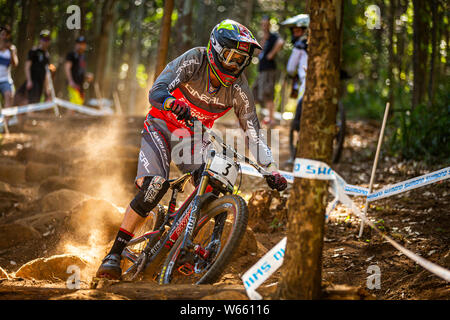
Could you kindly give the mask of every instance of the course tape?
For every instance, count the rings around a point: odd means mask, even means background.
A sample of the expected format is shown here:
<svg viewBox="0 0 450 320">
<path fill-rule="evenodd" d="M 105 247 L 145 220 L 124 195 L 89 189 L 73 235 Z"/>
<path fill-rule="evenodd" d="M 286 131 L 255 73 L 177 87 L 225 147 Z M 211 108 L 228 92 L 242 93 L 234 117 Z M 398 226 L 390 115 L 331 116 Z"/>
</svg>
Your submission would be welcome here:
<svg viewBox="0 0 450 320">
<path fill-rule="evenodd" d="M 241 277 L 243 281 L 247 294 L 251 300 L 261 300 L 262 296 L 255 290 L 268 278 L 282 265 L 284 256 L 287 237 L 284 237 L 281 241 L 270 250 L 254 265 L 247 271 Z"/>
<path fill-rule="evenodd" d="M 96 116 L 101 116 L 113 114 L 113 111 L 109 109 L 104 109 L 100 110 L 80 105 L 76 104 L 57 98 L 54 99 L 54 100 L 56 104 L 57 104 L 63 107 L 89 115 Z"/>
<path fill-rule="evenodd" d="M 327 212 L 339 201 L 349 208 L 353 214 L 354 214 L 375 230 L 386 240 L 398 250 L 424 268 L 450 283 L 450 271 L 438 265 L 423 258 L 402 246 L 381 231 L 369 220 L 365 217 L 351 199 L 347 196 L 345 188 L 349 186 L 341 176 L 335 172 L 326 164 L 322 162 L 314 160 L 296 158 L 294 165 L 294 169 L 293 176 L 298 177 L 311 179 L 330 180 L 333 184 L 332 192 L 335 198 L 327 208 Z M 248 296 L 253 300 L 258 300 L 262 299 L 261 295 L 255 290 L 276 271 L 283 263 L 286 244 L 286 237 L 267 253 L 241 277 Z M 407 186 L 411 188 L 423 182 L 428 184 L 448 178 L 448 167 L 420 177 L 424 179 Z M 402 183 L 410 183 L 417 180 L 413 178 Z"/>
<path fill-rule="evenodd" d="M 363 187 L 347 184 L 344 189 L 346 193 L 351 195 L 364 196 L 368 195 L 368 189 Z M 262 177 L 262 176 L 255 168 L 248 164 L 240 162 L 242 173 L 249 175 L 255 176 Z M 292 172 L 284 171 L 280 170 L 279 173 L 286 178 L 288 183 L 293 183 L 296 172 Z M 310 173 L 317 169 L 313 167 L 310 163 L 308 167 L 304 170 Z M 319 167 L 321 173 L 322 175 L 323 170 Z M 334 175 L 334 171 L 333 172 Z"/>
<path fill-rule="evenodd" d="M 367 197 L 368 202 L 369 202 L 384 198 L 400 193 L 404 192 L 420 187 L 433 183 L 447 179 L 450 177 L 450 167 L 448 167 L 420 176 L 392 185 L 386 187 L 370 194 Z"/>
<path fill-rule="evenodd" d="M 345 183 L 343 188 L 345 193 L 351 195 L 367 197 L 367 201 L 370 202 L 408 191 L 430 184 L 435 183 L 450 178 L 450 166 L 427 174 L 406 180 L 386 187 L 369 194 L 369 190 L 366 188 Z M 293 172 L 279 171 L 281 175 L 285 177 L 289 183 L 293 183 L 294 177 L 325 180 L 332 180 L 336 173 L 330 168 L 323 163 L 308 159 L 302 159 L 302 163 L 298 161 L 301 159 L 296 159 Z M 261 177 L 261 175 L 256 169 L 249 165 L 241 162 L 242 173 L 249 175 L 257 176 Z"/>
<path fill-rule="evenodd" d="M 51 101 L 52 102 L 47 102 L 32 104 L 16 107 L 4 108 L 0 110 L 0 114 L 3 116 L 8 116 L 8 117 L 20 114 L 25 113 L 44 110 L 53 108 L 56 104 L 55 102 Z"/>
<path fill-rule="evenodd" d="M 108 108 L 100 109 L 102 110 L 92 108 L 85 106 L 74 104 L 70 102 L 57 98 L 56 97 L 53 101 L 31 104 L 23 106 L 4 108 L 0 110 L 0 119 L 3 119 L 5 117 L 9 117 L 20 114 L 25 113 L 50 109 L 56 106 L 60 106 L 83 113 L 88 115 L 97 116 L 101 116 L 113 114 L 112 110 Z"/>
</svg>

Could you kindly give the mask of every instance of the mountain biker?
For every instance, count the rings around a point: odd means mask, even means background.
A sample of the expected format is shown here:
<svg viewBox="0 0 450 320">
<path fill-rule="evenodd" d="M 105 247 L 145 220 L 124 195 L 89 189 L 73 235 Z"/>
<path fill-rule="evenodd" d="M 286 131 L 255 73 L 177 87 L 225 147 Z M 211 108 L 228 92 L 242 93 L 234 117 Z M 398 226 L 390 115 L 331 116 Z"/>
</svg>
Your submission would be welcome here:
<svg viewBox="0 0 450 320">
<path fill-rule="evenodd" d="M 290 144 L 292 147 L 293 131 L 300 131 L 300 121 L 303 97 L 305 89 L 306 77 L 306 71 L 308 58 L 307 49 L 308 46 L 307 41 L 307 30 L 309 26 L 310 19 L 308 14 L 299 14 L 284 21 L 280 24 L 290 28 L 291 34 L 291 40 L 294 47 L 287 63 L 287 73 L 294 79 L 291 97 L 298 97 L 298 101 L 294 119 L 291 123 L 290 134 Z M 295 156 L 295 147 L 291 151 L 291 156 L 287 163 L 288 164 L 293 163 Z"/>
<path fill-rule="evenodd" d="M 280 175 L 269 148 L 259 133 L 259 124 L 253 99 L 246 79 L 242 72 L 249 65 L 255 48 L 262 49 L 251 32 L 241 24 L 232 20 L 225 20 L 213 27 L 207 47 L 196 47 L 186 52 L 168 64 L 156 80 L 149 93 L 149 100 L 152 107 L 145 120 L 142 135 L 137 174 L 135 183 L 140 190 L 127 208 L 124 218 L 111 250 L 104 259 L 95 276 L 113 279 L 119 279 L 121 275 L 120 261 L 122 251 L 134 235 L 135 229 L 158 203 L 169 188 L 168 182 L 171 156 L 184 139 L 192 136 L 193 132 L 183 120 L 190 119 L 191 115 L 196 117 L 206 126 L 211 128 L 214 122 L 233 108 L 241 127 L 246 133 L 248 143 L 258 145 L 260 152 L 254 155 L 260 165 L 273 174 L 266 179 L 269 186 L 280 191 L 285 189 L 287 185 L 286 179 Z M 184 172 L 191 171 L 201 165 L 177 164 L 178 168 Z"/>
</svg>

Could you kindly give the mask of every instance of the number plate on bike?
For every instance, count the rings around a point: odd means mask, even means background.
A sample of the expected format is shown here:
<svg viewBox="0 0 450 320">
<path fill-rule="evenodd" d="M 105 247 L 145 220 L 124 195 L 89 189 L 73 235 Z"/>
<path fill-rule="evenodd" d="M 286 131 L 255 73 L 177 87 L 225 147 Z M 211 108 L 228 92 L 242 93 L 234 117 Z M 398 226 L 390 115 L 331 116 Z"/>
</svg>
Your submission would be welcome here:
<svg viewBox="0 0 450 320">
<path fill-rule="evenodd" d="M 232 190 L 236 181 L 238 174 L 238 167 L 232 159 L 226 159 L 216 155 L 213 159 L 210 167 L 209 172 L 213 174 L 213 177 L 220 181 Z"/>
</svg>

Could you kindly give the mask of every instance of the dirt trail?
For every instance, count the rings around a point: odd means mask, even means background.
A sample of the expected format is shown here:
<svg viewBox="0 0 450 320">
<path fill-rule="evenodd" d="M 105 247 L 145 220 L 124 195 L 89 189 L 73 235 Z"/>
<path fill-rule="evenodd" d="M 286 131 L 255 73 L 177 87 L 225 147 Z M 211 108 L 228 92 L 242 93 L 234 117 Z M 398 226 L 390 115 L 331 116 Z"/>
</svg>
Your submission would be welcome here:
<svg viewBox="0 0 450 320">
<path fill-rule="evenodd" d="M 240 193 L 249 203 L 251 219 L 245 247 L 226 270 L 217 284 L 209 286 L 195 286 L 188 290 L 182 286 L 159 287 L 151 282 L 130 283 L 124 282 L 104 282 L 94 290 L 90 288 L 90 282 L 100 261 L 110 246 L 125 208 L 136 192 L 133 182 L 135 176 L 143 117 L 116 117 L 94 118 L 77 115 L 56 120 L 51 114 L 37 113 L 27 117 L 22 126 L 14 128 L 9 136 L 0 136 L 0 299 L 183 299 L 189 291 L 194 299 L 247 299 L 240 276 L 266 252 L 285 236 L 289 189 L 281 194 L 269 191 L 259 178 L 244 176 Z M 362 297 L 374 296 L 378 299 L 450 299 L 450 288 L 444 281 L 431 274 L 401 254 L 376 233 L 367 228 L 361 240 L 356 238 L 360 222 L 339 205 L 331 214 L 327 222 L 323 261 L 323 281 L 325 286 L 348 285 L 360 289 L 358 294 Z M 450 268 L 449 232 L 450 222 L 448 211 L 450 196 L 449 182 L 445 181 L 376 202 L 369 208 L 369 217 L 393 238 L 409 249 L 446 268 Z M 350 122 L 342 162 L 333 167 L 350 183 L 367 187 L 378 131 L 378 123 Z M 444 167 L 440 164 L 430 168 L 418 162 L 401 162 L 381 154 L 375 189 Z M 381 273 L 381 288 L 373 290 L 366 289 L 367 268 L 372 265 L 380 266 Z M 81 290 L 67 289 L 66 280 L 72 275 L 65 272 L 68 265 L 74 264 L 81 269 Z M 280 273 L 276 272 L 261 288 L 261 292 L 267 299 L 275 289 Z M 288 145 L 286 126 L 278 126 L 280 133 L 280 146 Z M 236 127 L 235 120 L 226 120 L 216 125 L 218 129 Z M 280 164 L 287 159 L 287 149 L 280 152 Z M 358 204 L 363 204 L 362 199 L 356 199 Z M 171 175 L 175 176 L 178 171 L 172 170 Z M 162 202 L 167 204 L 167 195 Z"/>
</svg>

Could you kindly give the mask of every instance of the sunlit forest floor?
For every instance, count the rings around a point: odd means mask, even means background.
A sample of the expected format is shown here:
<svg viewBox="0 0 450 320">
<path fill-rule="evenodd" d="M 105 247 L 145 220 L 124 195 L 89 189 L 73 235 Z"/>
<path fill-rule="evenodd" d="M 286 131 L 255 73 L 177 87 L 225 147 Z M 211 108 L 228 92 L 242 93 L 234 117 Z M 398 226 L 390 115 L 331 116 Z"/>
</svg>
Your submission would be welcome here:
<svg viewBox="0 0 450 320">
<path fill-rule="evenodd" d="M 143 117 L 114 117 L 101 119 L 69 114 L 58 120 L 51 114 L 37 113 L 22 119 L 22 124 L 11 128 L 11 135 L 0 137 L 0 265 L 4 273 L 0 273 L 0 299 L 237 299 L 246 299 L 240 276 L 286 235 L 287 212 L 289 189 L 280 195 L 271 192 L 260 178 L 243 176 L 241 195 L 249 202 L 250 214 L 249 228 L 238 253 L 217 284 L 210 286 L 174 286 L 159 287 L 149 279 L 134 283 L 124 282 L 106 283 L 90 291 L 90 282 L 101 260 L 109 248 L 118 228 L 123 211 L 136 192 L 133 182 L 136 171 Z M 327 287 L 342 285 L 355 287 L 377 299 L 450 299 L 450 289 L 446 282 L 420 267 L 381 238 L 375 231 L 366 228 L 362 238 L 358 238 L 359 220 L 351 215 L 345 207 L 338 206 L 331 213 L 327 221 L 323 257 L 323 284 Z M 402 245 L 425 258 L 446 268 L 450 268 L 450 252 L 449 248 L 450 222 L 448 211 L 450 200 L 450 187 L 448 180 L 372 203 L 367 214 L 380 228 Z M 349 120 L 344 151 L 340 163 L 332 167 L 349 183 L 368 187 L 380 123 Z M 421 162 L 401 161 L 382 152 L 375 181 L 375 189 L 442 168 L 447 164 L 428 166 Z M 72 264 L 82 266 L 80 291 L 66 288 L 67 267 Z M 280 130 L 280 164 L 288 159 L 288 124 L 275 126 Z M 380 289 L 368 289 L 366 285 L 370 265 L 378 265 L 381 273 Z M 280 276 L 279 270 L 258 289 L 267 300 L 275 290 Z M 217 129 L 234 128 L 237 124 L 231 116 L 215 125 Z M 354 198 L 359 205 L 363 205 L 363 198 Z M 171 178 L 178 174 L 176 170 L 171 170 Z M 254 220 L 257 211 L 259 221 Z M 167 204 L 167 195 L 162 202 Z"/>
</svg>

